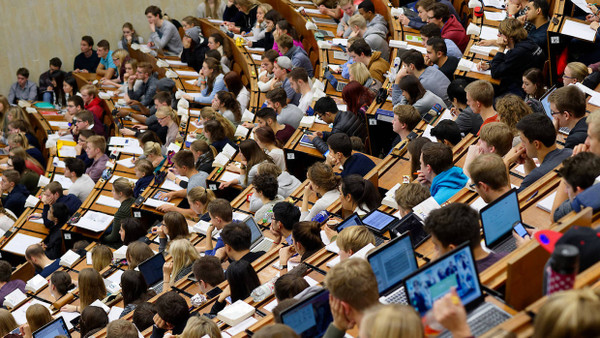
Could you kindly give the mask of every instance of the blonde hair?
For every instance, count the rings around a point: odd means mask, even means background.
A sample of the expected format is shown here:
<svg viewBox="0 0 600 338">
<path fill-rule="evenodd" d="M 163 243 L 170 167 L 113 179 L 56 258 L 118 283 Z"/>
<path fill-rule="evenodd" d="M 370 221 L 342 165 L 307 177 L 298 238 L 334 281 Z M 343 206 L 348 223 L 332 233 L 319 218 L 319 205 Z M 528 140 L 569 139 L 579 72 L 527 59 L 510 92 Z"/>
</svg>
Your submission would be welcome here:
<svg viewBox="0 0 600 338">
<path fill-rule="evenodd" d="M 504 35 L 508 38 L 512 38 L 515 43 L 525 40 L 527 38 L 528 34 L 523 25 L 518 19 L 514 18 L 507 18 L 499 23 L 498 29 L 499 33 Z"/>
<path fill-rule="evenodd" d="M 158 142 L 154 142 L 150 141 L 145 143 L 143 148 L 145 157 L 146 156 L 154 155 L 157 156 L 162 156 L 162 153 L 161 146 Z"/>
<path fill-rule="evenodd" d="M 600 140 L 600 110 L 596 110 L 592 112 L 591 112 L 586 119 L 586 123 L 588 124 L 588 129 L 590 132 L 589 134 L 593 135 L 594 139 Z"/>
<path fill-rule="evenodd" d="M 102 136 L 96 135 L 92 135 L 94 136 L 90 136 L 87 140 L 87 144 L 89 145 L 90 144 L 94 147 L 98 149 L 103 153 L 106 151 L 106 141 L 104 137 Z"/>
<path fill-rule="evenodd" d="M 9 144 L 12 143 L 16 144 L 23 147 L 25 149 L 33 148 L 29 145 L 29 143 L 24 133 L 20 132 L 8 135 L 7 141 Z"/>
<path fill-rule="evenodd" d="M 341 177 L 334 174 L 332 168 L 328 165 L 322 162 L 317 162 L 308 168 L 307 176 L 316 186 L 325 190 L 330 191 L 338 188 L 341 182 Z"/>
<path fill-rule="evenodd" d="M 106 297 L 106 289 L 103 278 L 101 276 L 98 271 L 92 268 L 86 268 L 81 270 L 78 276 L 78 284 L 80 304 L 80 311 L 82 311 L 88 306 L 96 300 L 101 300 Z"/>
<path fill-rule="evenodd" d="M 341 7 L 354 2 L 351 0 L 339 0 L 338 2 L 338 6 Z"/>
<path fill-rule="evenodd" d="M 8 122 L 7 117 L 8 116 L 12 116 L 12 121 L 17 120 L 23 120 L 26 124 L 29 131 L 33 130 L 27 113 L 19 106 L 10 106 L 6 109 L 3 121 L 3 127 L 2 125 L 3 130 L 8 127 L 9 120 Z"/>
<path fill-rule="evenodd" d="M 235 128 L 231 121 L 230 121 L 219 113 L 219 114 L 213 109 L 210 107 L 206 107 L 202 109 L 200 114 L 203 119 L 210 120 L 216 120 L 223 128 L 225 132 L 225 136 L 232 141 L 235 137 Z"/>
<path fill-rule="evenodd" d="M 0 309 L 0 336 L 3 337 L 9 333 L 13 330 L 18 327 L 18 325 L 15 320 L 13 316 L 8 310 L 4 309 Z"/>
<path fill-rule="evenodd" d="M 118 193 L 125 195 L 125 197 L 129 198 L 133 196 L 134 183 L 133 183 L 126 178 L 122 177 L 120 177 L 113 182 L 113 189 Z"/>
<path fill-rule="evenodd" d="M 203 337 L 207 335 L 211 338 L 221 338 L 222 336 L 220 331 L 216 323 L 206 317 L 202 316 L 192 316 L 187 322 L 185 327 L 179 338 L 199 338 Z"/>
<path fill-rule="evenodd" d="M 269 4 L 267 3 L 260 3 L 258 6 L 259 9 L 263 10 L 264 14 L 265 14 L 274 8 Z"/>
<path fill-rule="evenodd" d="M 53 318 L 50 313 L 48 309 L 44 306 L 40 304 L 32 304 L 26 311 L 26 319 L 32 333 L 36 331 L 43 326 L 53 320 Z"/>
<path fill-rule="evenodd" d="M 199 187 L 195 187 L 188 192 L 187 198 L 192 204 L 196 202 L 200 202 L 204 207 L 202 212 L 206 212 L 208 204 L 212 201 L 216 199 L 214 192 L 203 187 L 197 186 Z"/>
<path fill-rule="evenodd" d="M 113 52 L 112 57 L 114 58 L 118 58 L 120 61 L 122 65 L 124 65 L 124 61 L 129 55 L 128 51 L 124 49 L 118 49 L 114 51 Z"/>
<path fill-rule="evenodd" d="M 192 265 L 194 261 L 200 258 L 199 254 L 189 240 L 185 239 L 177 239 L 170 242 L 169 253 L 173 259 L 173 268 L 171 276 L 170 284 L 172 285 L 176 282 L 176 278 L 180 271 L 181 271 L 187 267 Z"/>
<path fill-rule="evenodd" d="M 430 197 L 430 193 L 429 189 L 417 183 L 410 183 L 406 184 L 402 184 L 396 191 L 395 195 L 395 199 L 400 209 L 411 212 L 414 207 Z"/>
<path fill-rule="evenodd" d="M 264 162 L 259 165 L 257 169 L 257 173 L 271 175 L 275 177 L 279 177 L 282 173 L 283 172 L 281 168 L 275 164 L 270 162 Z"/>
<path fill-rule="evenodd" d="M 91 250 L 92 260 L 92 266 L 96 271 L 100 272 L 107 266 L 111 263 L 113 258 L 113 254 L 109 247 L 105 245 L 97 245 Z"/>
<path fill-rule="evenodd" d="M 363 29 L 367 27 L 367 24 L 365 18 L 360 14 L 355 14 L 349 19 L 348 24 L 350 27 L 355 26 L 356 26 L 360 29 Z"/>
<path fill-rule="evenodd" d="M 349 258 L 335 265 L 328 273 L 325 277 L 325 283 L 332 296 L 342 301 L 347 303 L 357 311 L 362 312 L 377 304 L 379 298 L 377 281 L 370 265 L 366 260 L 357 258 Z"/>
<path fill-rule="evenodd" d="M 513 137 L 515 132 L 509 128 L 508 125 L 502 122 L 493 122 L 485 125 L 481 127 L 480 132 L 480 139 L 485 142 L 490 146 L 495 147 L 495 151 L 498 155 L 503 156 L 512 148 Z"/>
<path fill-rule="evenodd" d="M 572 77 L 576 79 L 578 82 L 582 82 L 585 78 L 585 77 L 589 75 L 588 67 L 584 64 L 580 62 L 571 62 L 566 65 L 566 67 L 571 71 L 572 75 Z"/>
<path fill-rule="evenodd" d="M 254 0 L 234 0 L 234 3 L 239 6 L 243 7 L 248 10 L 250 10 L 258 3 Z"/>
<path fill-rule="evenodd" d="M 394 304 L 377 306 L 368 310 L 365 314 L 362 320 L 361 327 L 367 328 L 367 334 L 366 338 L 409 337 L 424 337 L 424 330 L 420 317 L 412 307 L 406 305 Z"/>
<path fill-rule="evenodd" d="M 351 64 L 349 68 L 349 73 L 353 76 L 354 80 L 358 82 L 363 86 L 366 82 L 371 76 L 371 75 L 366 65 L 361 62 L 356 62 L 352 64 Z"/>
<path fill-rule="evenodd" d="M 155 113 L 157 118 L 168 117 L 172 118 L 171 119 L 174 123 L 178 123 L 177 113 L 170 107 L 164 106 L 163 107 L 159 107 Z"/>
<path fill-rule="evenodd" d="M 351 226 L 342 230 L 337 237 L 336 241 L 338 246 L 340 250 L 347 252 L 355 253 L 370 243 L 375 245 L 375 237 L 366 227 L 362 226 Z"/>
<path fill-rule="evenodd" d="M 86 85 L 84 85 L 81 89 L 80 87 L 80 92 L 87 91 L 88 95 L 92 95 L 93 97 L 97 97 L 98 93 L 98 91 L 95 86 L 88 84 Z"/>
<path fill-rule="evenodd" d="M 40 168 L 45 171 L 45 169 L 39 162 L 26 152 L 25 148 L 21 147 L 15 147 L 10 149 L 9 153 L 13 153 L 16 157 L 20 157 L 24 159 L 26 159 L 31 162 L 36 166 Z"/>
<path fill-rule="evenodd" d="M 517 122 L 521 120 L 525 116 L 530 114 L 533 112 L 528 104 L 525 103 L 525 101 L 516 95 L 512 94 L 508 94 L 496 100 L 496 110 L 500 119 L 500 121 L 505 123 L 510 129 L 515 137 L 518 133 L 516 126 Z"/>
</svg>

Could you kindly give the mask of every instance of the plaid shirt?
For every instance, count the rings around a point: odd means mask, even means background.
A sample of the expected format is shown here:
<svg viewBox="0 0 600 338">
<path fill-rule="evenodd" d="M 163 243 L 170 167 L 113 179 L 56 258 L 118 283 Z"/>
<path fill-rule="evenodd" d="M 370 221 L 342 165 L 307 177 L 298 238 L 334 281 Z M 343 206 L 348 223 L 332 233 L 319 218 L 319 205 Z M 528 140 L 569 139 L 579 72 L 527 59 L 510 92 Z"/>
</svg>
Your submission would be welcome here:
<svg viewBox="0 0 600 338">
<path fill-rule="evenodd" d="M 525 20 L 523 28 L 529 33 L 531 30 L 535 28 L 535 26 L 533 23 L 526 21 Z M 517 18 L 526 15 L 527 10 L 526 8 L 522 8 L 522 9 L 518 11 L 514 17 Z"/>
</svg>

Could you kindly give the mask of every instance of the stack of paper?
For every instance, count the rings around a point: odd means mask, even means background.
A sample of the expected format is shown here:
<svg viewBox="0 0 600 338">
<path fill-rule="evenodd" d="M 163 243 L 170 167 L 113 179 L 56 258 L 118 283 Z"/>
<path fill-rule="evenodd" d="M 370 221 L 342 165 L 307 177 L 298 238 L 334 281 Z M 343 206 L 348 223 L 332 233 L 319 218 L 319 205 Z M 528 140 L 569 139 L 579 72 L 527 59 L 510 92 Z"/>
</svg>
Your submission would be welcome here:
<svg viewBox="0 0 600 338">
<path fill-rule="evenodd" d="M 116 261 L 122 260 L 126 259 L 126 255 L 127 247 L 125 244 L 118 249 L 113 252 L 113 259 Z"/>
<path fill-rule="evenodd" d="M 495 12 L 489 11 L 484 11 L 484 15 L 486 20 L 495 21 L 501 21 L 505 19 L 507 15 L 506 11 Z"/>
<path fill-rule="evenodd" d="M 241 300 L 239 300 L 234 303 L 228 306 L 217 314 L 217 318 L 222 321 L 231 326 L 235 326 L 251 316 L 255 313 L 255 308 Z"/>
<path fill-rule="evenodd" d="M 537 207 L 547 212 L 551 212 L 554 201 L 556 197 L 557 192 L 556 191 L 551 194 L 537 203 Z"/>
<path fill-rule="evenodd" d="M 312 116 L 303 116 L 300 122 L 299 127 L 302 128 L 302 127 L 307 128 L 311 128 L 315 122 L 316 116 L 314 115 Z"/>
<path fill-rule="evenodd" d="M 75 263 L 80 257 L 78 254 L 71 250 L 68 250 L 60 259 L 60 263 L 59 263 L 61 266 L 72 267 Z"/>
<path fill-rule="evenodd" d="M 239 174 L 234 172 L 229 171 L 225 171 L 221 176 L 219 179 L 219 181 L 226 182 L 228 182 L 239 178 Z"/>
<path fill-rule="evenodd" d="M 136 165 L 133 162 L 134 157 L 130 157 L 125 159 L 123 159 L 115 162 L 118 164 L 127 168 L 132 168 Z"/>
<path fill-rule="evenodd" d="M 255 114 L 254 114 L 250 111 L 247 109 L 246 108 L 241 118 L 241 121 L 244 122 L 253 122 L 255 117 Z"/>
<path fill-rule="evenodd" d="M 174 206 L 176 205 L 174 203 L 158 200 L 159 199 L 148 198 L 143 204 L 150 207 L 156 208 L 162 205 L 168 204 Z"/>
<path fill-rule="evenodd" d="M 33 293 L 37 293 L 41 288 L 48 284 L 48 282 L 45 278 L 38 274 L 35 275 L 35 276 L 28 281 L 27 282 L 25 288 L 26 291 L 29 291 Z"/>
<path fill-rule="evenodd" d="M 100 232 L 106 230 L 114 218 L 114 216 L 105 214 L 104 213 L 88 210 L 81 218 L 77 223 L 73 224 L 75 226 L 95 232 Z"/>
<path fill-rule="evenodd" d="M 396 201 L 395 196 L 397 190 L 401 185 L 401 183 L 397 183 L 397 184 L 387 191 L 382 201 L 382 204 L 386 205 L 394 209 L 398 209 L 399 207 Z"/>
<path fill-rule="evenodd" d="M 240 124 L 241 125 L 238 125 L 235 132 L 234 137 L 246 138 L 248 136 L 249 130 L 249 129 Z"/>
<path fill-rule="evenodd" d="M 115 208 L 119 208 L 121 204 L 120 202 L 111 197 L 104 195 L 100 195 L 97 199 L 95 203 L 98 204 Z"/>
</svg>

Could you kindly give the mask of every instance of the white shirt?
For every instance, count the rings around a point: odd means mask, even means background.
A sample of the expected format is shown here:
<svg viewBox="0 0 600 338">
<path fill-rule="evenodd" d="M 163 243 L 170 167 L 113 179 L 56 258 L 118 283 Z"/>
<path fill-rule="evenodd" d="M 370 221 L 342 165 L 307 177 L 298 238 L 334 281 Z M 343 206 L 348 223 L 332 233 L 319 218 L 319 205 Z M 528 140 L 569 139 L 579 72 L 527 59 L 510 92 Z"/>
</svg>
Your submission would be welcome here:
<svg viewBox="0 0 600 338">
<path fill-rule="evenodd" d="M 73 194 L 74 195 L 83 202 L 89 196 L 95 186 L 95 182 L 86 174 L 84 174 L 76 180 L 71 186 L 69 190 L 69 194 Z"/>
<path fill-rule="evenodd" d="M 281 148 L 277 148 L 271 151 L 265 149 L 265 153 L 271 157 L 276 165 L 283 171 L 286 171 L 286 166 L 284 154 L 283 150 Z"/>
<path fill-rule="evenodd" d="M 237 100 L 240 104 L 242 113 L 248 108 L 250 99 L 250 93 L 246 87 L 242 85 L 242 88 L 237 96 Z"/>
<path fill-rule="evenodd" d="M 325 210 L 332 204 L 340 197 L 340 193 L 338 189 L 334 189 L 327 192 L 320 198 L 315 202 L 313 206 L 309 211 L 305 211 L 301 213 L 300 221 L 310 221 L 315 215 L 324 210 Z"/>
<path fill-rule="evenodd" d="M 305 114 L 308 109 L 311 105 L 313 100 L 314 92 L 313 94 L 312 90 L 302 95 L 299 101 L 298 108 Z"/>
</svg>

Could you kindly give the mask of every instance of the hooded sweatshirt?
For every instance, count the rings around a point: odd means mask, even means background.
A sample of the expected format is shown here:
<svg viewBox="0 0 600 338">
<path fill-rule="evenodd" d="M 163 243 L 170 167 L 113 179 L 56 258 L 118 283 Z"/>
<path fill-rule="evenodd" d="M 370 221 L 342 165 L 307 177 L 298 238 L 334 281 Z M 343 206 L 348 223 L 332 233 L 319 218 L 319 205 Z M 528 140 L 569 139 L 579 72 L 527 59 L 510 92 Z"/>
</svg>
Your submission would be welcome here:
<svg viewBox="0 0 600 338">
<path fill-rule="evenodd" d="M 376 51 L 372 53 L 369 63 L 367 67 L 371 75 L 371 77 L 383 83 L 385 81 L 384 74 L 389 70 L 390 66 L 389 62 L 384 59 L 381 51 Z M 389 48 L 388 51 L 389 53 Z"/>
<path fill-rule="evenodd" d="M 522 85 L 522 75 L 524 71 L 530 68 L 543 68 L 545 57 L 543 50 L 531 39 L 527 39 L 516 43 L 514 48 L 504 53 L 497 53 L 490 62 L 491 77 L 495 79 L 500 79 L 500 83 L 498 95 L 508 92 L 511 92 L 523 96 Z"/>
<path fill-rule="evenodd" d="M 447 39 L 452 39 L 460 49 L 463 53 L 469 41 L 469 36 L 467 36 L 464 28 L 458 19 L 454 15 L 450 15 L 449 19 L 445 22 L 442 28 L 441 33 L 442 38 Z"/>
<path fill-rule="evenodd" d="M 367 30 L 369 27 L 373 27 L 376 29 L 381 31 L 386 35 L 389 33 L 388 24 L 384 17 L 380 14 L 376 14 L 374 18 L 370 21 L 367 24 Z"/>
<path fill-rule="evenodd" d="M 465 186 L 468 180 L 468 177 L 464 175 L 462 168 L 457 167 L 453 167 L 437 175 L 433 180 L 430 189 L 431 194 L 439 205 L 444 203 L 453 196 Z"/>
<path fill-rule="evenodd" d="M 389 61 L 389 53 L 390 55 L 389 45 L 386 39 L 387 33 L 383 31 L 379 25 L 375 25 L 371 26 L 368 26 L 363 35 L 364 40 L 368 43 L 372 50 L 379 51 L 381 52 L 381 57 L 387 61 Z M 379 80 L 383 82 L 382 80 L 378 79 Z"/>
</svg>

